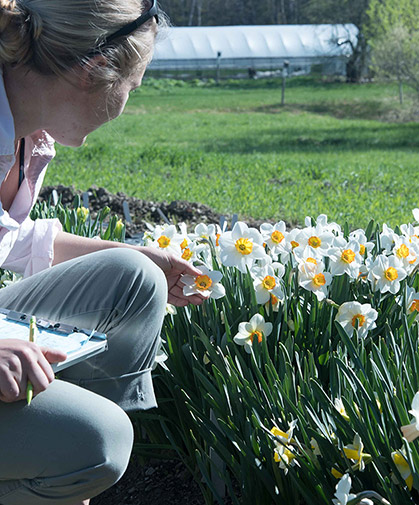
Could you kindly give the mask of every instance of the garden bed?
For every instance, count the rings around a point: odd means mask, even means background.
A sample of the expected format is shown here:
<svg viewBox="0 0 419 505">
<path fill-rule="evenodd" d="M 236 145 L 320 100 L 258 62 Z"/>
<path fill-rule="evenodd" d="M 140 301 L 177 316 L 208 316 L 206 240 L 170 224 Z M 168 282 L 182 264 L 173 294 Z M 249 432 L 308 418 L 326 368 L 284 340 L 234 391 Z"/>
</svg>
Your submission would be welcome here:
<svg viewBox="0 0 419 505">
<path fill-rule="evenodd" d="M 87 190 L 89 199 L 89 209 L 93 215 L 106 206 L 110 208 L 112 213 L 125 220 L 127 231 L 126 238 L 131 238 L 147 230 L 146 223 L 163 223 L 163 215 L 174 224 L 183 222 L 192 227 L 200 223 L 219 223 L 222 214 L 215 212 L 208 206 L 200 203 L 178 200 L 170 202 L 158 202 L 148 201 L 128 196 L 121 192 L 113 194 L 104 188 L 93 186 Z M 55 188 L 64 206 L 72 203 L 76 195 L 82 197 L 83 192 L 71 186 L 56 185 L 58 186 L 46 186 L 42 188 L 39 197 L 41 201 L 48 200 Z M 250 227 L 257 227 L 266 220 L 255 220 L 250 218 L 244 220 Z M 128 205 L 132 223 L 126 222 L 123 205 L 125 201 Z M 225 218 L 231 222 L 232 216 L 226 214 Z"/>
</svg>

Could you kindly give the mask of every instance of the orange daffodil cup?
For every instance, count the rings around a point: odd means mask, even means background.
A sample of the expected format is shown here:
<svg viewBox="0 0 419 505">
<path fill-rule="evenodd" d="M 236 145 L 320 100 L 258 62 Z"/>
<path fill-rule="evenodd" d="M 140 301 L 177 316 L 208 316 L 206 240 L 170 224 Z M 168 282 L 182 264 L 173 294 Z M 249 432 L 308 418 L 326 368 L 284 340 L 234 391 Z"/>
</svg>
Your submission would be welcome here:
<svg viewBox="0 0 419 505">
<path fill-rule="evenodd" d="M 183 292 L 184 296 L 189 296 L 199 294 L 206 298 L 218 299 L 225 296 L 225 288 L 220 282 L 223 276 L 222 272 L 216 271 L 212 271 L 204 266 L 200 266 L 201 274 L 197 276 L 186 275 L 182 276 L 181 281 L 184 285 Z"/>
</svg>

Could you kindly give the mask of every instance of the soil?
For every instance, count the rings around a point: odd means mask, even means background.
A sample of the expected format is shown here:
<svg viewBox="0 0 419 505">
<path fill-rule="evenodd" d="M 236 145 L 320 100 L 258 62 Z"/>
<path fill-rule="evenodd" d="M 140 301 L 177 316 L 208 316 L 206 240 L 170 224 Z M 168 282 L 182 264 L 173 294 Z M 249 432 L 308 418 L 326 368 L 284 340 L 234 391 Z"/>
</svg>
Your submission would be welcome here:
<svg viewBox="0 0 419 505">
<path fill-rule="evenodd" d="M 138 236 L 147 229 L 146 223 L 157 224 L 162 224 L 166 219 L 174 224 L 185 222 L 190 230 L 198 223 L 219 224 L 222 215 L 231 223 L 233 216 L 229 214 L 219 214 L 206 205 L 200 203 L 178 200 L 170 202 L 158 202 L 148 201 L 128 196 L 121 192 L 113 194 L 101 187 L 92 186 L 85 193 L 88 198 L 89 208 L 93 215 L 98 211 L 106 206 L 110 208 L 112 213 L 123 219 L 126 225 L 128 239 Z M 67 205 L 72 204 L 76 195 L 83 196 L 83 192 L 71 187 L 58 185 L 60 186 L 44 186 L 39 195 L 40 200 L 48 200 L 55 189 L 63 204 Z M 250 226 L 258 228 L 264 222 L 275 222 L 271 220 L 257 220 L 240 216 L 240 219 Z M 124 203 L 128 205 L 129 215 L 128 220 L 124 210 Z"/>
<path fill-rule="evenodd" d="M 152 461 L 143 467 L 139 464 L 135 456 L 133 456 L 127 470 L 121 480 L 111 488 L 91 500 L 91 505 L 160 505 L 164 504 L 177 505 L 205 505 L 204 500 L 198 486 L 182 463 L 177 461 Z"/>
</svg>

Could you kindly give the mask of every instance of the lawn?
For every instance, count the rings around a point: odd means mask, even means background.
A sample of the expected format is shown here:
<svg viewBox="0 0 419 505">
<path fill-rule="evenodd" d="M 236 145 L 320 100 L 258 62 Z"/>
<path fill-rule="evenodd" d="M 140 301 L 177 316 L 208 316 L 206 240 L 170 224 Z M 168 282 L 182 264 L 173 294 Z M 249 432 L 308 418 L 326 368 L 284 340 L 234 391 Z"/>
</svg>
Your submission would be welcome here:
<svg viewBox="0 0 419 505">
<path fill-rule="evenodd" d="M 208 204 L 219 212 L 238 213 L 241 218 L 282 219 L 294 224 L 303 222 L 305 216 L 323 213 L 340 223 L 347 221 L 351 227 L 365 226 L 372 217 L 393 226 L 412 219 L 411 209 L 419 206 L 417 169 L 419 149 L 419 122 L 408 121 L 414 107 L 410 97 L 403 107 L 399 106 L 396 86 L 392 85 L 327 83 L 320 80 L 298 78 L 289 80 L 285 106 L 281 107 L 281 81 L 228 81 L 219 85 L 202 86 L 199 82 L 188 84 L 149 80 L 132 95 L 124 115 L 90 135 L 86 144 L 77 150 L 58 146 L 56 159 L 51 163 L 45 183 L 71 185 L 83 190 L 94 184 L 144 199 L 156 201 L 189 200 Z"/>
</svg>

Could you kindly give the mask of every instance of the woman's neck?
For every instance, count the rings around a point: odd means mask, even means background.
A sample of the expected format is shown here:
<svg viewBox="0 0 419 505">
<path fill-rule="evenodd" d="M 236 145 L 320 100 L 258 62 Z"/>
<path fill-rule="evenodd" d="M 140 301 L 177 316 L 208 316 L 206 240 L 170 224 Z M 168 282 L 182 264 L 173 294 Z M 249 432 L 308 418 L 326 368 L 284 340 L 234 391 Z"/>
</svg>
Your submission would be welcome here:
<svg viewBox="0 0 419 505">
<path fill-rule="evenodd" d="M 3 70 L 3 75 L 6 92 L 14 121 L 16 141 L 26 136 L 43 127 L 43 105 L 48 94 L 48 89 L 45 88 L 46 84 L 43 79 L 34 72 L 24 67 L 13 67 L 6 65 Z"/>
</svg>

